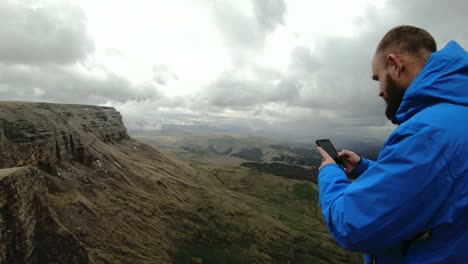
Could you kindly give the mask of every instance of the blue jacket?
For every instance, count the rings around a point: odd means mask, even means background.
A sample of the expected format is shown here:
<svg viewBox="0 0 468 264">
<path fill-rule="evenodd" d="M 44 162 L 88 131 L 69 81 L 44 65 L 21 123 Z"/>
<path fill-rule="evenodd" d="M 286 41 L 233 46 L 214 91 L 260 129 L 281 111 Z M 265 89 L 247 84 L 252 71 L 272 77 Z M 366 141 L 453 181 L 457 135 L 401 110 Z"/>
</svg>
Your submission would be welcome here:
<svg viewBox="0 0 468 264">
<path fill-rule="evenodd" d="M 351 184 L 343 171 L 335 164 L 329 164 L 320 169 L 319 180 L 320 205 L 328 227 L 337 242 L 346 249 L 367 253 L 365 262 L 369 262 L 371 255 L 376 257 L 376 263 L 468 263 L 468 53 L 456 43 L 452 41 L 443 49 L 432 54 L 420 72 L 405 92 L 402 102 L 396 114 L 396 120 L 399 125 L 386 141 L 376 162 L 363 158 L 354 171 L 360 177 Z M 431 231 L 430 237 L 424 241 L 412 241 L 419 233 Z"/>
</svg>

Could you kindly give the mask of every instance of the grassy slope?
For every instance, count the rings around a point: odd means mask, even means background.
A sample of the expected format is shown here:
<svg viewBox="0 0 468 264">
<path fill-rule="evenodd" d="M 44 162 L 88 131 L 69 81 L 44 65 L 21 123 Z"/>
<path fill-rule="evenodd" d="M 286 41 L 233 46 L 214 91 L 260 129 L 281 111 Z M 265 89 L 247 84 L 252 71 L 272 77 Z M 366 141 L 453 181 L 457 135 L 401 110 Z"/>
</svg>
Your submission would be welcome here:
<svg viewBox="0 0 468 264">
<path fill-rule="evenodd" d="M 239 159 L 222 157 L 212 154 L 200 155 L 184 152 L 167 154 L 163 156 L 177 156 L 190 164 L 169 157 L 170 161 L 137 142 L 129 142 L 124 145 L 97 145 L 95 156 L 101 163 L 93 162 L 93 169 L 76 165 L 60 169 L 62 176 L 51 183 L 52 189 L 56 189 L 49 197 L 62 223 L 79 238 L 89 251 L 91 259 L 96 263 L 191 263 L 194 258 L 201 258 L 206 263 L 361 263 L 361 257 L 357 254 L 340 249 L 330 236 L 324 224 L 317 205 L 317 186 L 309 182 L 291 180 L 271 175 L 259 173 L 237 165 Z"/>
<path fill-rule="evenodd" d="M 249 169 L 227 162 L 218 166 L 215 159 L 190 154 L 189 163 L 178 161 L 167 154 L 163 155 L 147 146 L 131 141 L 116 145 L 97 144 L 89 151 L 96 152 L 91 167 L 74 164 L 59 168 L 61 176 L 49 178 L 49 200 L 61 223 L 81 241 L 89 252 L 92 263 L 191 263 L 194 258 L 201 258 L 204 263 L 313 263 L 360 263 L 360 256 L 340 249 L 329 235 L 317 209 L 317 186 L 308 182 L 290 180 L 275 176 L 256 173 Z"/>
<path fill-rule="evenodd" d="M 193 193 L 196 202 L 194 204 L 198 211 L 209 217 L 210 223 L 200 237 L 183 246 L 176 255 L 176 263 L 186 263 L 193 257 L 199 257 L 203 259 L 203 263 L 285 263 L 289 262 L 294 263 L 361 263 L 361 257 L 357 254 L 348 252 L 338 247 L 330 235 L 323 221 L 318 205 L 318 196 L 317 185 L 304 181 L 290 180 L 267 174 L 262 174 L 237 165 L 236 160 L 232 159 L 232 164 L 225 163 L 218 164 L 218 155 L 208 154 L 201 156 L 183 152 L 174 152 L 177 156 L 190 162 L 192 166 L 198 173 L 199 180 L 203 180 L 209 191 Z"/>
</svg>

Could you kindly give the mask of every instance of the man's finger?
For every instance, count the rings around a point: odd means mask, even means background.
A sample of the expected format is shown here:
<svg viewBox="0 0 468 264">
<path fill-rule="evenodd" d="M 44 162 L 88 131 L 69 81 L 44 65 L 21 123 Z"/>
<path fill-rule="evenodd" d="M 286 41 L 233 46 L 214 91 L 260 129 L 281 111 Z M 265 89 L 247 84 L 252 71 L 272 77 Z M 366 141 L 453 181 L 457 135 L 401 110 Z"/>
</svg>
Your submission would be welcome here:
<svg viewBox="0 0 468 264">
<path fill-rule="evenodd" d="M 345 157 L 349 156 L 349 152 L 345 150 L 341 150 L 343 151 L 339 151 L 338 154 L 339 157 Z"/>
<path fill-rule="evenodd" d="M 317 148 L 317 149 L 321 155 L 324 159 L 330 158 L 331 160 L 331 156 L 324 150 L 322 149 L 324 148 L 318 147 Z"/>
</svg>

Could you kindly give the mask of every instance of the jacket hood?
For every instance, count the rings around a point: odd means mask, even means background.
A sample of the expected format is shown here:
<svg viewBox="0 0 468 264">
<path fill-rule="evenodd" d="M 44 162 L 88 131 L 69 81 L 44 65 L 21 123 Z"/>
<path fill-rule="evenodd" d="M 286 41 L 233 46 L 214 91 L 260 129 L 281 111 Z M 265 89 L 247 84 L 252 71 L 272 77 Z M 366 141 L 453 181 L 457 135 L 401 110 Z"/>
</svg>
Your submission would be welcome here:
<svg viewBox="0 0 468 264">
<path fill-rule="evenodd" d="M 468 53 L 460 46 L 455 41 L 451 41 L 442 49 L 430 55 L 429 59 L 416 77 L 406 91 L 403 97 L 402 102 L 396 114 L 396 120 L 393 122 L 400 124 L 404 122 L 420 111 L 432 104 L 440 102 L 447 102 L 460 105 L 468 106 Z"/>
</svg>

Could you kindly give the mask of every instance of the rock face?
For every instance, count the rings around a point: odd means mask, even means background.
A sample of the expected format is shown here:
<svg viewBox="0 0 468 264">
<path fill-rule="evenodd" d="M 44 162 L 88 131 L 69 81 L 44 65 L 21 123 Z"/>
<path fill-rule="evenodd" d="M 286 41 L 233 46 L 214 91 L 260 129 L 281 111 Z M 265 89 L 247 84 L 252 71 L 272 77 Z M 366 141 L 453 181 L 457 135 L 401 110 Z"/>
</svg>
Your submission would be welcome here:
<svg viewBox="0 0 468 264">
<path fill-rule="evenodd" d="M 112 108 L 108 107 L 85 106 L 81 105 L 65 105 L 41 103 L 33 103 L 9 102 L 0 104 L 0 167 L 11 167 L 31 164 L 47 172 L 52 173 L 56 162 L 72 160 L 86 164 L 91 160 L 86 149 L 97 139 L 106 142 L 119 142 L 125 139 L 129 139 L 120 114 Z"/>
<path fill-rule="evenodd" d="M 16 102 L 0 102 L 0 263 L 114 263 L 118 261 L 125 263 L 137 263 L 143 259 L 152 259 L 151 263 L 170 263 L 170 248 L 176 247 L 170 236 L 164 235 L 165 229 L 170 230 L 177 220 L 160 221 L 165 214 L 161 208 L 172 214 L 179 211 L 180 198 L 173 184 L 185 184 L 182 179 L 189 176 L 192 171 L 166 157 L 156 150 L 129 138 L 121 116 L 114 108 L 93 106 Z"/>
<path fill-rule="evenodd" d="M 48 204 L 46 197 L 47 192 L 46 177 L 35 168 L 23 167 L 24 168 L 4 169 L 0 170 L 0 206 L 1 210 L 0 223 L 0 263 L 89 263 L 88 254 L 84 247 L 76 237 L 59 223 L 53 210 Z"/>
</svg>

